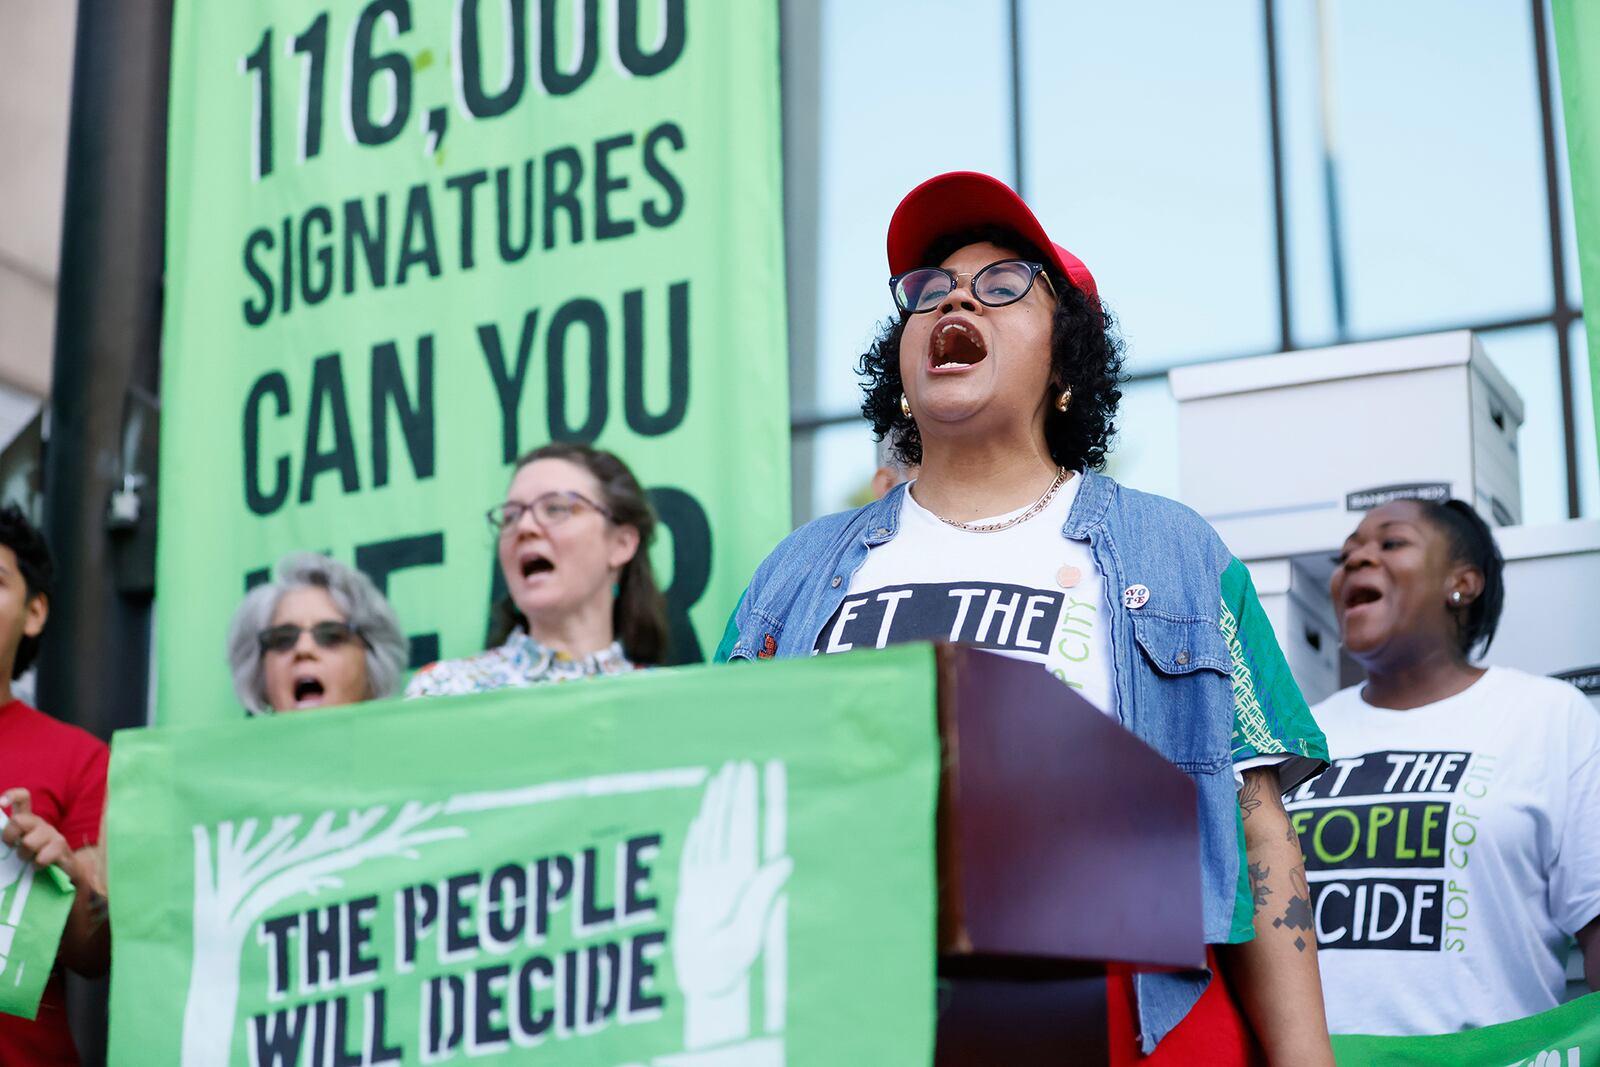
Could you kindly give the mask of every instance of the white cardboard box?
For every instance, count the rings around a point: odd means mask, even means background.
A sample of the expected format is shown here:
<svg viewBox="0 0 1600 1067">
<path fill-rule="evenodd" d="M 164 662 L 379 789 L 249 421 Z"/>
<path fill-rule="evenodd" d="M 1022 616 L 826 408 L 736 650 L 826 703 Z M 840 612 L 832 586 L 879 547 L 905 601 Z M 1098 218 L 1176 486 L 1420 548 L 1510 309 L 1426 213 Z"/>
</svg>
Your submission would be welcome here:
<svg viewBox="0 0 1600 1067">
<path fill-rule="evenodd" d="M 1180 482 L 1182 500 L 1208 519 L 1241 559 L 1284 558 L 1341 544 L 1367 510 L 1388 499 L 1405 496 L 1470 499 L 1493 525 L 1510 525 L 1520 521 L 1521 503 L 1516 435 L 1523 416 L 1521 399 L 1496 369 L 1470 331 L 1453 332 L 1175 368 L 1168 381 L 1179 406 Z"/>
<path fill-rule="evenodd" d="M 1286 637 L 1288 633 L 1290 564 L 1287 559 L 1272 558 L 1245 561 L 1259 601 L 1272 626 L 1281 648 L 1287 648 Z"/>
<path fill-rule="evenodd" d="M 1332 550 L 1293 558 L 1271 558 L 1246 561 L 1260 601 L 1300 691 L 1308 704 L 1315 704 L 1359 678 L 1359 668 L 1343 654 L 1326 586 Z"/>
<path fill-rule="evenodd" d="M 1505 602 L 1498 630 L 1483 662 L 1514 667 L 1536 674 L 1563 676 L 1585 691 L 1600 709 L 1600 520 L 1573 520 L 1561 523 L 1509 528 L 1494 531 L 1505 560 Z"/>
</svg>

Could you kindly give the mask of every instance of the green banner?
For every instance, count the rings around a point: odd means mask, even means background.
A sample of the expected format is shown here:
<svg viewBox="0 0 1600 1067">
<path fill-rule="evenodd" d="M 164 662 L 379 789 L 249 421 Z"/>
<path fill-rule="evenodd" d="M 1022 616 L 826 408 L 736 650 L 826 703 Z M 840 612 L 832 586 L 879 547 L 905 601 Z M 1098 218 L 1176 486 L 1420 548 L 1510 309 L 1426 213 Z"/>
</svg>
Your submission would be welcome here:
<svg viewBox="0 0 1600 1067">
<path fill-rule="evenodd" d="M 1600 6 L 1589 0 L 1553 0 L 1552 7 L 1564 111 L 1566 136 L 1582 289 L 1591 301 L 1600 293 Z M 1600 416 L 1600 315 L 1590 314 L 1584 317 L 1588 346 L 1593 409 Z M 1600 417 L 1596 418 L 1596 448 L 1600 450 Z"/>
<path fill-rule="evenodd" d="M 1348 1067 L 1583 1067 L 1600 1061 L 1600 993 L 1593 994 L 1529 1018 L 1458 1033 L 1413 1037 L 1335 1036 L 1333 1042 L 1336 1061 Z"/>
<path fill-rule="evenodd" d="M 789 1064 L 929 1064 L 932 1055 L 934 991 L 934 828 L 938 758 L 932 649 L 922 646 L 766 665 L 699 667 L 429 701 L 375 703 L 253 721 L 119 732 L 113 745 L 107 838 L 115 952 L 110 1062 L 190 1067 L 481 1062 L 544 1062 L 611 1067 L 773 1067 Z"/>
<path fill-rule="evenodd" d="M 222 651 L 227 622 L 249 581 L 289 549 L 326 550 L 370 573 L 391 596 L 411 637 L 413 664 L 482 649 L 495 569 L 484 509 L 502 499 L 514 455 L 552 439 L 584 440 L 620 453 L 650 492 L 666 528 L 656 550 L 680 662 L 708 653 L 753 566 L 790 527 L 776 3 L 598 0 L 374 0 L 333 5 L 306 0 L 177 1 L 172 51 L 158 585 L 160 720 L 197 720 L 237 714 Z"/>
<path fill-rule="evenodd" d="M 75 895 L 71 882 L 60 868 L 52 866 L 42 873 L 36 865 L 21 858 L 14 849 L 0 846 L 0 1012 L 33 1019 L 55 962 L 59 943 Z M 0 829 L 10 820 L 0 811 Z"/>
</svg>

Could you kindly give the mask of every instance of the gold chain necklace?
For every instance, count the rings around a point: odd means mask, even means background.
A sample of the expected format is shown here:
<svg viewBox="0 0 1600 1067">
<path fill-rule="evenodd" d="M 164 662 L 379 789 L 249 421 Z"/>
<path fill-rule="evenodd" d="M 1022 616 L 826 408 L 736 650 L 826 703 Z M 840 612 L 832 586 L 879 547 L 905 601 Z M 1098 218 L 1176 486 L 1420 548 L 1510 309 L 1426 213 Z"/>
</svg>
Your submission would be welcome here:
<svg viewBox="0 0 1600 1067">
<path fill-rule="evenodd" d="M 950 526 L 970 532 L 981 533 L 998 532 L 1019 524 L 1044 510 L 1058 490 L 1067 481 L 1068 473 L 1064 467 L 1058 467 L 1057 476 L 1037 501 L 1022 513 L 1012 518 L 1001 522 L 977 524 L 948 519 L 934 513 L 940 521 Z"/>
</svg>

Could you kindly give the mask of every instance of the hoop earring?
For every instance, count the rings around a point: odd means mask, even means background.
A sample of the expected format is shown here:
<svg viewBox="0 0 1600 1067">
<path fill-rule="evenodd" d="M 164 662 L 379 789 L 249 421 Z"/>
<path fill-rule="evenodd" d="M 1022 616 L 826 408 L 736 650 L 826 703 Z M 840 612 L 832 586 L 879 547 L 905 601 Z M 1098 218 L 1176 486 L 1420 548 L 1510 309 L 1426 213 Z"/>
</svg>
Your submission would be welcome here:
<svg viewBox="0 0 1600 1067">
<path fill-rule="evenodd" d="M 912 412 L 906 395 L 902 392 L 899 402 L 900 411 L 906 419 L 912 419 Z"/>
<path fill-rule="evenodd" d="M 1064 389 L 1055 402 L 1054 406 L 1057 411 L 1064 414 L 1068 409 L 1071 403 L 1073 395 L 1073 389 L 1069 386 Z"/>
</svg>

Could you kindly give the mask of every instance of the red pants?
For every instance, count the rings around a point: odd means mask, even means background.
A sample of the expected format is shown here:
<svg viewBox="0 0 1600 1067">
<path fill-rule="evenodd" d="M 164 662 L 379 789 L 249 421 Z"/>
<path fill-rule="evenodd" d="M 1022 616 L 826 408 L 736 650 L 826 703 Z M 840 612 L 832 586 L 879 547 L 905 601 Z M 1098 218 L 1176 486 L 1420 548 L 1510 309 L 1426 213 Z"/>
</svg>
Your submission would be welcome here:
<svg viewBox="0 0 1600 1067">
<path fill-rule="evenodd" d="M 1214 975 L 1199 1001 L 1147 1058 L 1140 1053 L 1132 971 L 1115 965 L 1108 971 L 1107 1025 L 1110 1067 L 1155 1067 L 1162 1064 L 1172 1067 L 1197 1067 L 1265 1064 L 1265 1059 L 1249 1025 L 1222 976 L 1212 949 L 1207 947 L 1207 961 Z"/>
</svg>

